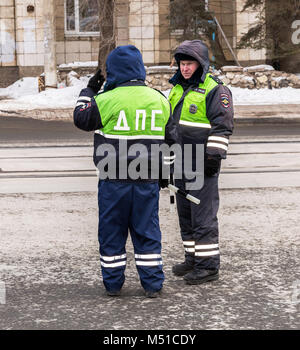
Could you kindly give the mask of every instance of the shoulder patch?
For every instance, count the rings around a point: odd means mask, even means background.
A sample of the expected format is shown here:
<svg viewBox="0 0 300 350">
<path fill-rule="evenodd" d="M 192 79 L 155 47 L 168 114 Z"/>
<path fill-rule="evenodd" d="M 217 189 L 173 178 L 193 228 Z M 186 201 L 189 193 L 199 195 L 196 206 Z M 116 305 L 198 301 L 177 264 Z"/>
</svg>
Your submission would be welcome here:
<svg viewBox="0 0 300 350">
<path fill-rule="evenodd" d="M 80 111 L 83 111 L 91 107 L 91 102 L 89 102 L 85 104 L 80 108 Z"/>
<path fill-rule="evenodd" d="M 229 108 L 230 106 L 230 102 L 229 95 L 225 93 L 221 93 L 220 98 L 221 105 L 225 108 Z"/>
<path fill-rule="evenodd" d="M 217 77 L 210 75 L 208 76 L 211 78 L 219 84 L 223 84 L 223 82 Z"/>
</svg>

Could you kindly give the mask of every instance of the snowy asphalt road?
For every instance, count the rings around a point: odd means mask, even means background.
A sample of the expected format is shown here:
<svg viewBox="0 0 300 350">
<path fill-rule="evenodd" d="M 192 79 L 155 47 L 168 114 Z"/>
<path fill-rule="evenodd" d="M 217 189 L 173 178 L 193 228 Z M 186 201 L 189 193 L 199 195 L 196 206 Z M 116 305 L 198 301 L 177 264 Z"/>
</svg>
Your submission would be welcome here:
<svg viewBox="0 0 300 350">
<path fill-rule="evenodd" d="M 299 329 L 299 300 L 300 286 L 299 263 L 299 214 L 300 208 L 298 190 L 294 188 L 276 189 L 221 190 L 220 227 L 221 268 L 219 281 L 198 286 L 187 286 L 181 278 L 172 275 L 171 266 L 182 259 L 183 249 L 180 240 L 176 214 L 169 211 L 168 192 L 162 191 L 160 205 L 160 221 L 163 238 L 163 257 L 165 276 L 164 293 L 160 299 L 146 299 L 138 280 L 131 243 L 127 246 L 128 258 L 125 283 L 121 298 L 106 297 L 101 280 L 97 236 L 97 198 L 95 192 L 78 193 L 24 194 L 0 195 L 1 220 L 0 224 L 1 242 L 0 280 L 5 283 L 6 293 L 5 304 L 0 305 L 0 329 L 53 329 L 154 330 L 245 329 Z"/>
<path fill-rule="evenodd" d="M 16 146 L 25 144 L 29 145 L 38 144 L 50 144 L 54 145 L 59 143 L 68 145 L 73 144 L 91 144 L 93 141 L 93 132 L 89 133 L 82 131 L 75 127 L 73 123 L 69 121 L 50 121 L 27 118 L 7 117 L 0 117 L 0 146 Z M 283 137 L 298 137 L 300 134 L 300 123 L 288 123 L 284 125 L 279 123 L 280 124 L 267 124 L 263 125 L 259 124 L 250 125 L 238 124 L 235 125 L 234 134 L 233 138 L 249 138 L 258 137 L 269 138 L 282 136 Z"/>
<path fill-rule="evenodd" d="M 127 244 L 128 256 L 126 280 L 121 297 L 112 299 L 106 296 L 101 280 L 97 236 L 97 191 L 68 192 L 60 191 L 48 193 L 0 193 L 0 244 L 1 248 L 0 265 L 0 329 L 49 329 L 158 330 L 241 329 L 299 329 L 300 280 L 299 267 L 300 245 L 299 239 L 300 217 L 299 186 L 293 180 L 281 186 L 282 177 L 292 180 L 292 172 L 257 174 L 253 175 L 257 185 L 251 188 L 246 185 L 233 187 L 237 182 L 231 178 L 243 179 L 237 171 L 236 166 L 248 171 L 250 166 L 265 166 L 272 170 L 276 166 L 298 170 L 299 142 L 264 144 L 256 143 L 232 144 L 231 155 L 224 167 L 224 180 L 220 192 L 221 200 L 219 213 L 221 261 L 220 280 L 199 286 L 189 286 L 171 272 L 172 265 L 182 259 L 183 253 L 176 212 L 170 210 L 168 191 L 162 191 L 160 202 L 160 222 L 163 238 L 163 260 L 166 280 L 162 297 L 158 299 L 146 299 L 138 280 L 131 241 Z M 55 148 L 20 149 L 8 148 L 2 145 L 0 156 L 1 167 L 9 171 L 27 171 L 42 164 L 46 168 L 58 154 Z M 274 139 L 273 135 L 256 135 L 252 129 L 245 130 L 240 139 L 236 133 L 236 141 L 243 139 Z M 79 159 L 69 158 L 69 169 L 85 170 L 87 157 Z M 50 163 L 40 162 L 31 155 L 36 149 L 39 157 L 47 156 Z M 290 128 L 288 136 L 281 135 L 287 141 L 298 136 Z M 71 152 L 87 152 L 88 146 L 82 149 L 75 147 Z M 23 156 L 19 163 L 15 157 L 21 149 Z M 37 179 L 31 178 L 31 186 L 38 186 Z M 11 179 L 16 183 L 26 180 L 22 177 Z M 65 186 L 75 179 L 67 176 Z M 70 150 L 64 149 L 62 156 L 70 155 Z M 266 184 L 259 187 L 261 179 L 267 179 Z M 3 173 L 0 183 L 8 180 Z M 30 157 L 24 160 L 24 151 Z M 299 177 L 297 171 L 294 179 Z"/>
</svg>

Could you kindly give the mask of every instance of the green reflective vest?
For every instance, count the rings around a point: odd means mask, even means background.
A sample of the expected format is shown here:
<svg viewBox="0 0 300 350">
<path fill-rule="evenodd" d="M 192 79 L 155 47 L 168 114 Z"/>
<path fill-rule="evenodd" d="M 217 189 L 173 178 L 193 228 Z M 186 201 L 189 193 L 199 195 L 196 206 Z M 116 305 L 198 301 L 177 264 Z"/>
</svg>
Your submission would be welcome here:
<svg viewBox="0 0 300 350">
<path fill-rule="evenodd" d="M 158 92 L 146 86 L 125 86 L 119 87 L 112 90 L 96 96 L 95 98 L 100 114 L 103 127 L 97 132 L 108 138 L 123 139 L 159 139 L 163 140 L 165 136 L 165 127 L 168 121 L 170 114 L 170 106 L 168 100 Z"/>
<path fill-rule="evenodd" d="M 206 114 L 206 98 L 209 92 L 219 84 L 212 78 L 211 78 L 209 72 L 206 77 L 204 82 L 199 84 L 199 86 L 194 88 L 190 90 L 184 98 L 183 104 L 180 117 L 179 124 L 184 125 L 203 128 L 210 128 L 211 126 Z M 172 108 L 172 113 L 184 93 L 184 91 L 181 85 L 177 83 L 177 85 L 173 87 L 170 93 L 169 98 Z"/>
</svg>

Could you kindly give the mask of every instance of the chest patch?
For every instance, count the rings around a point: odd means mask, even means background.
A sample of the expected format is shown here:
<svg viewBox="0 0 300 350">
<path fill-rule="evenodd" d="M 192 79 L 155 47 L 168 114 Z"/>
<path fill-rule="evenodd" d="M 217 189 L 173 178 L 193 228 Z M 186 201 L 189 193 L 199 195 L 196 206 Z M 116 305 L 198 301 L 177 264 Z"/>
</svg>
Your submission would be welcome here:
<svg viewBox="0 0 300 350">
<path fill-rule="evenodd" d="M 194 88 L 193 91 L 203 94 L 205 94 L 206 90 L 201 88 Z"/>
<path fill-rule="evenodd" d="M 197 105 L 193 104 L 192 103 L 189 107 L 189 111 L 191 114 L 195 114 L 196 113 L 198 108 Z"/>
</svg>

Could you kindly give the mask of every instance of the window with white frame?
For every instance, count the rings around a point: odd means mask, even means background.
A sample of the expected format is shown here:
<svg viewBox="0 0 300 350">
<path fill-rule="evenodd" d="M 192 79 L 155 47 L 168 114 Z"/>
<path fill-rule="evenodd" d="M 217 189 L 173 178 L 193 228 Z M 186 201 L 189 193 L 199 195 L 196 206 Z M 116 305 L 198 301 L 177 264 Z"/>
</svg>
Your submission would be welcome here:
<svg viewBox="0 0 300 350">
<path fill-rule="evenodd" d="M 72 35 L 95 35 L 99 34 L 99 5 L 98 0 L 65 0 L 65 33 Z"/>
</svg>

